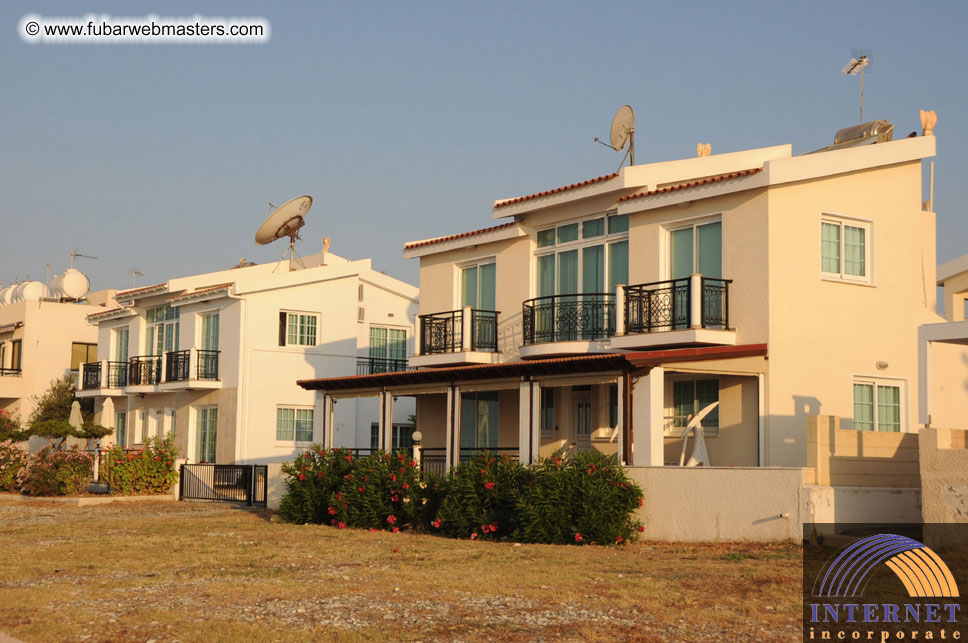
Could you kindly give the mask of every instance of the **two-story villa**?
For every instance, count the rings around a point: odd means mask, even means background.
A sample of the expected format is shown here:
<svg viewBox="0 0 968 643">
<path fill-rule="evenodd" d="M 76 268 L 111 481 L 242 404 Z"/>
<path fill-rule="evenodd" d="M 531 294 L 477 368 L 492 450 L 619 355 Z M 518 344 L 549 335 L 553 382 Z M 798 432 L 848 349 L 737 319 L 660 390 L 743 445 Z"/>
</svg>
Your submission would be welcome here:
<svg viewBox="0 0 968 643">
<path fill-rule="evenodd" d="M 314 396 L 294 384 L 295 379 L 404 369 L 413 341 L 414 316 L 417 312 L 417 288 L 373 270 L 369 259 L 351 261 L 327 251 L 326 241 L 323 252 L 303 258 L 291 272 L 287 262 L 253 265 L 186 277 L 117 293 L 119 307 L 89 315 L 89 322 L 98 326 L 98 360 L 83 365 L 78 397 L 96 397 L 96 417 L 102 425 L 114 427 L 117 443 L 128 447 L 143 444 L 146 438 L 174 433 L 179 452 L 191 462 L 258 463 L 288 459 L 320 438 L 320 417 L 314 413 Z M 371 448 L 371 426 L 380 413 L 373 401 L 341 404 L 336 413 L 336 439 L 339 446 Z M 414 408 L 400 404 L 392 419 L 400 435 L 409 439 L 408 418 Z"/>
<path fill-rule="evenodd" d="M 935 313 L 935 214 L 922 205 L 922 160 L 936 153 L 933 134 L 893 141 L 879 126 L 877 135 L 858 127 L 856 139 L 796 157 L 788 145 L 625 167 L 615 173 L 493 203 L 493 227 L 404 244 L 404 256 L 420 260 L 419 342 L 410 363 L 417 371 L 303 381 L 302 387 L 319 391 L 324 416 L 332 400 L 363 395 L 415 396 L 426 461 L 454 464 L 475 449 L 506 450 L 526 461 L 559 449 L 598 449 L 636 467 L 679 462 L 682 431 L 690 417 L 714 402 L 720 403 L 702 422 L 712 466 L 804 466 L 808 414 L 843 417 L 843 426 L 860 430 L 910 431 L 917 430 L 917 329 L 920 324 L 941 320 Z"/>
</svg>

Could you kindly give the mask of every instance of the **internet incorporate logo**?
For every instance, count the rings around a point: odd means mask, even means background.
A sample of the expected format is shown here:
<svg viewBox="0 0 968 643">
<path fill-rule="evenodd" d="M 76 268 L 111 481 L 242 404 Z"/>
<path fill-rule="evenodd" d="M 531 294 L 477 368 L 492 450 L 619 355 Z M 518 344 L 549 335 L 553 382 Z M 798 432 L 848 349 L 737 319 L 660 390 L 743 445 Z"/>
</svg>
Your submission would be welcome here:
<svg viewBox="0 0 968 643">
<path fill-rule="evenodd" d="M 880 534 L 861 539 L 844 548 L 826 567 L 822 577 L 818 577 L 819 589 L 815 583 L 814 596 L 846 598 L 861 596 L 870 576 L 882 563 L 898 576 L 911 598 L 946 598 L 959 597 L 959 590 L 949 569 L 934 551 L 917 541 L 908 537 L 890 534 Z"/>
</svg>

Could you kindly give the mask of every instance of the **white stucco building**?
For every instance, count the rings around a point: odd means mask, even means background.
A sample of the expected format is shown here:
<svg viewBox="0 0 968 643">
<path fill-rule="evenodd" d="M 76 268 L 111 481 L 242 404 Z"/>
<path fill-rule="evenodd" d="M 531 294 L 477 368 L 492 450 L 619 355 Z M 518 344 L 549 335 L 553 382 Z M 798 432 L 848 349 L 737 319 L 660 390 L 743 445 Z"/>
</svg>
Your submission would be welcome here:
<svg viewBox="0 0 968 643">
<path fill-rule="evenodd" d="M 291 273 L 287 262 L 248 266 L 181 278 L 117 293 L 118 307 L 88 316 L 89 323 L 96 325 L 99 361 L 83 365 L 78 397 L 96 397 L 95 416 L 102 425 L 115 427 L 117 442 L 128 447 L 142 444 L 147 437 L 174 433 L 179 452 L 191 462 L 258 463 L 288 459 L 322 436 L 313 393 L 296 386 L 296 380 L 403 369 L 412 350 L 414 319 L 417 311 L 417 288 L 373 270 L 369 259 L 351 261 L 326 251 L 303 258 Z M 341 447 L 372 448 L 371 428 L 381 413 L 375 400 L 340 403 L 336 409 L 335 443 Z M 404 440 L 413 404 L 403 401 L 394 408 L 393 422 Z"/>
</svg>

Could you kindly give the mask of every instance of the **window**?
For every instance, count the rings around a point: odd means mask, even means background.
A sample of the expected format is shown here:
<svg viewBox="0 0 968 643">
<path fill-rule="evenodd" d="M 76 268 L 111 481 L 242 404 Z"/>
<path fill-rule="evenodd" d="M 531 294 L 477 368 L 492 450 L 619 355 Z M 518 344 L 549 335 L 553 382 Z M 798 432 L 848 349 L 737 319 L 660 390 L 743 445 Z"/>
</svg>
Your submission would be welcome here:
<svg viewBox="0 0 968 643">
<path fill-rule="evenodd" d="M 122 328 L 114 329 L 112 333 L 113 337 L 112 347 L 113 361 L 120 362 L 128 362 L 129 334 L 129 327 Z"/>
<path fill-rule="evenodd" d="M 704 379 L 699 380 L 675 381 L 673 387 L 673 405 L 674 409 L 673 426 L 677 428 L 685 428 L 691 416 L 696 414 L 710 404 L 719 400 L 719 379 Z M 718 435 L 719 423 L 719 409 L 717 406 L 700 422 L 706 435 Z"/>
<path fill-rule="evenodd" d="M 362 283 L 358 285 L 358 302 L 363 302 L 364 300 L 364 286 Z"/>
<path fill-rule="evenodd" d="M 496 265 L 493 260 L 489 262 L 462 268 L 461 273 L 461 306 L 468 306 L 475 309 L 493 311 L 496 307 Z"/>
<path fill-rule="evenodd" d="M 415 430 L 414 426 L 410 424 L 394 424 L 392 428 L 391 450 L 404 450 L 409 449 L 413 446 L 412 438 L 412 434 Z M 379 423 L 371 423 L 370 446 L 371 449 L 380 449 L 379 436 Z"/>
<path fill-rule="evenodd" d="M 841 220 L 824 217 L 821 221 L 821 271 L 824 276 L 850 281 L 869 282 L 870 264 L 870 223 L 857 221 Z"/>
<path fill-rule="evenodd" d="M 71 361 L 71 365 L 70 370 L 75 371 L 79 371 L 81 363 L 97 362 L 97 344 L 72 342 Z"/>
<path fill-rule="evenodd" d="M 498 423 L 499 409 L 497 392 L 470 392 L 461 394 L 461 448 L 498 448 Z"/>
<path fill-rule="evenodd" d="M 200 346 L 202 350 L 206 350 L 215 351 L 219 350 L 219 331 L 220 319 L 218 311 L 201 315 L 201 329 Z"/>
<path fill-rule="evenodd" d="M 397 329 L 381 327 L 370 327 L 369 356 L 371 360 L 371 373 L 388 372 L 405 368 L 405 363 L 401 366 L 399 362 L 405 362 L 407 358 L 406 331 L 402 329 Z M 388 367 L 386 371 L 376 370 L 382 366 Z M 373 359 L 377 363 L 372 363 Z"/>
<path fill-rule="evenodd" d="M 180 325 L 179 316 L 180 308 L 167 305 L 146 310 L 146 340 L 145 349 L 146 355 L 162 355 L 166 352 L 178 350 L 179 342 L 179 329 Z"/>
<path fill-rule="evenodd" d="M 201 463 L 215 463 L 216 459 L 217 429 L 217 406 L 198 409 L 197 420 L 197 431 L 196 462 Z"/>
<path fill-rule="evenodd" d="M 885 383 L 874 380 L 858 380 L 853 383 L 853 429 L 858 430 L 896 432 L 901 431 L 901 386 L 895 383 Z"/>
<path fill-rule="evenodd" d="M 168 411 L 169 421 L 167 426 L 168 432 L 172 437 L 176 437 L 176 417 L 177 417 L 175 409 L 169 409 Z"/>
<path fill-rule="evenodd" d="M 628 284 L 628 215 L 609 215 L 537 231 L 537 276 L 536 293 L 538 297 L 554 295 L 613 292 L 617 284 Z"/>
<path fill-rule="evenodd" d="M 313 442 L 313 409 L 277 408 L 276 440 L 288 442 Z"/>
<path fill-rule="evenodd" d="M 148 425 L 148 411 L 140 411 L 140 420 L 138 428 L 139 432 L 138 437 L 135 444 L 144 444 L 147 437 Z"/>
<path fill-rule="evenodd" d="M 312 314 L 289 312 L 280 312 L 279 331 L 279 346 L 294 345 L 315 346 L 317 342 L 317 335 L 318 315 Z"/>
<path fill-rule="evenodd" d="M 712 278 L 722 278 L 722 221 L 716 221 L 691 225 L 687 227 L 670 230 L 670 279 L 679 279 L 688 277 L 692 274 L 699 274 Z"/>
<path fill-rule="evenodd" d="M 540 393 L 540 428 L 542 432 L 549 433 L 554 431 L 555 427 L 555 416 L 554 409 L 555 397 L 553 388 L 541 388 Z"/>
<path fill-rule="evenodd" d="M 127 442 L 127 412 L 116 412 L 115 417 L 115 439 L 118 446 L 124 448 Z"/>
<path fill-rule="evenodd" d="M 618 384 L 609 384 L 609 427 L 615 429 L 618 425 Z"/>
<path fill-rule="evenodd" d="M 21 370 L 22 362 L 22 340 L 18 340 L 11 341 L 11 351 L 9 368 L 16 371 Z"/>
</svg>

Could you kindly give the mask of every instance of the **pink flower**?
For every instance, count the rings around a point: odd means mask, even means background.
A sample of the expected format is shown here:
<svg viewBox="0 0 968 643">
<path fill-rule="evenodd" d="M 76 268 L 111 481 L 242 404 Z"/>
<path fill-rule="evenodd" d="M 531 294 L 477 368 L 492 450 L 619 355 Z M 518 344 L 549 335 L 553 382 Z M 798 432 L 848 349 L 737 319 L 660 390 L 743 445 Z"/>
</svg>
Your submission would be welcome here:
<svg viewBox="0 0 968 643">
<path fill-rule="evenodd" d="M 472 540 L 476 540 L 478 536 L 479 535 L 475 532 L 476 533 L 472 533 L 470 537 Z"/>
<path fill-rule="evenodd" d="M 488 481 L 484 483 L 484 485 L 487 490 L 491 490 L 495 487 L 495 483 L 491 481 Z"/>
<path fill-rule="evenodd" d="M 387 517 L 387 521 L 390 525 L 394 525 L 398 519 L 392 514 Z"/>
<path fill-rule="evenodd" d="M 440 528 L 442 524 L 442 519 L 438 518 L 431 522 L 434 527 L 439 529 Z"/>
<path fill-rule="evenodd" d="M 575 533 L 575 534 L 574 538 L 576 542 L 582 542 L 583 540 L 583 538 L 580 533 Z"/>
</svg>

